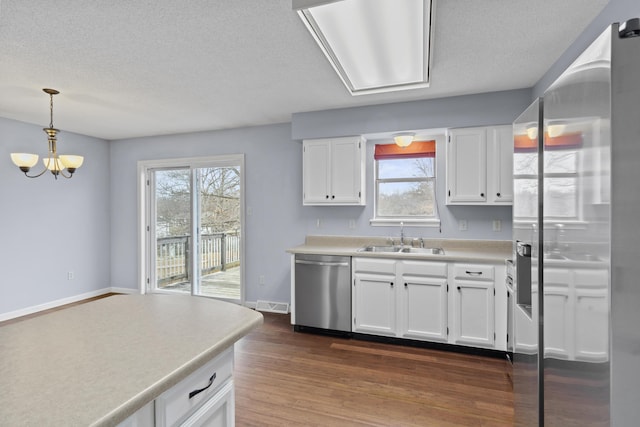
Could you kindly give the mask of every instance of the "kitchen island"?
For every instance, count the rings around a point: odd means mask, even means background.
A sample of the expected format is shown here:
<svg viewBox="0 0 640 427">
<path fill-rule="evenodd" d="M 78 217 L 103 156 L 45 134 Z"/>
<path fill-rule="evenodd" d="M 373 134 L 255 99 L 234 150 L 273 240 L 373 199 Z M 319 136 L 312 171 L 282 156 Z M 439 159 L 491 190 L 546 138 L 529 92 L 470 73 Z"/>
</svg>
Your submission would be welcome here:
<svg viewBox="0 0 640 427">
<path fill-rule="evenodd" d="M 241 306 L 202 297 L 163 295 L 117 295 L 0 327 L 0 425 L 110 426 L 119 424 L 228 349 L 232 349 L 235 342 L 262 323 L 262 314 Z"/>
</svg>

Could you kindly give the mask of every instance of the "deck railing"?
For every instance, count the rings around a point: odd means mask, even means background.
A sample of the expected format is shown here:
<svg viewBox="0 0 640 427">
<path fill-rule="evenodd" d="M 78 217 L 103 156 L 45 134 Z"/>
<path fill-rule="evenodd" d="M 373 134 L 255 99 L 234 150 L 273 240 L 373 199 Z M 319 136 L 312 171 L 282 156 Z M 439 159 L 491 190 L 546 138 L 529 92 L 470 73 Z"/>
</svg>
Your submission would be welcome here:
<svg viewBox="0 0 640 427">
<path fill-rule="evenodd" d="M 179 236 L 173 237 L 157 238 L 156 268 L 156 278 L 158 286 L 187 281 L 190 279 L 190 255 L 189 250 L 191 242 L 191 236 Z M 238 232 L 227 232 L 201 235 L 200 248 L 200 267 L 203 275 L 218 271 L 224 271 L 228 267 L 237 266 L 240 261 L 240 241 Z"/>
</svg>

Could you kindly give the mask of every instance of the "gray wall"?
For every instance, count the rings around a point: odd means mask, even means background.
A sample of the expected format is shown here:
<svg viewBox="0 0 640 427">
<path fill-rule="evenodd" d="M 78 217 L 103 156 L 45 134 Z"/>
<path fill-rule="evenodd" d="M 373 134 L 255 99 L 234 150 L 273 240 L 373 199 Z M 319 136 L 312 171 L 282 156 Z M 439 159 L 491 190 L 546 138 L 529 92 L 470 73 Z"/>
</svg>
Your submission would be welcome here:
<svg viewBox="0 0 640 427">
<path fill-rule="evenodd" d="M 246 300 L 253 303 L 258 299 L 289 302 L 290 298 L 290 259 L 286 249 L 302 243 L 307 234 L 378 236 L 399 236 L 399 227 L 371 227 L 368 222 L 373 216 L 373 148 L 375 142 L 391 142 L 371 140 L 367 145 L 367 182 L 368 204 L 363 207 L 302 207 L 302 159 L 301 142 L 292 140 L 293 128 L 300 136 L 302 127 L 295 124 L 303 115 L 306 123 L 314 122 L 314 114 L 294 115 L 294 123 L 229 130 L 131 139 L 111 142 L 110 156 L 112 168 L 111 181 L 111 279 L 114 287 L 138 288 L 137 245 L 137 207 L 136 166 L 138 161 L 147 160 L 245 153 L 246 207 L 253 213 L 246 216 Z M 371 107 L 342 110 L 337 114 L 336 127 L 346 134 L 393 131 L 400 121 L 416 128 L 432 128 L 452 125 L 461 126 L 510 123 L 529 102 L 530 92 L 524 90 L 439 100 L 390 105 L 388 112 L 383 105 L 375 107 L 377 120 L 368 120 Z M 407 236 L 479 239 L 511 239 L 511 207 L 446 207 L 444 203 L 445 182 L 444 178 L 445 142 L 442 134 L 434 135 L 438 140 L 438 195 L 443 232 L 436 228 L 412 227 L 406 230 Z M 329 120 L 323 131 L 316 126 L 314 137 L 337 135 Z M 468 232 L 458 232 L 457 222 L 460 218 L 468 220 Z M 493 232 L 491 226 L 494 219 L 502 220 L 502 232 Z M 265 285 L 258 285 L 258 277 L 265 276 Z M 320 116 L 333 116 L 333 112 L 319 112 Z M 349 229 L 349 220 L 355 220 L 355 228 Z M 443 103 L 443 112 L 437 107 Z"/>
<path fill-rule="evenodd" d="M 292 115 L 292 137 L 296 140 L 311 138 L 355 135 L 412 130 L 509 124 L 530 104 L 531 94 L 529 89 L 515 90 L 409 102 L 311 112 L 297 113 Z"/>
<path fill-rule="evenodd" d="M 254 302 L 259 299 L 274 301 L 289 301 L 289 256 L 284 250 L 302 242 L 305 234 L 301 199 L 302 189 L 300 144 L 292 142 L 290 138 L 291 129 L 289 124 L 275 125 L 228 130 L 112 141 L 110 154 L 112 167 L 111 184 L 111 226 L 112 232 L 111 257 L 112 285 L 118 287 L 137 288 L 137 199 L 136 174 L 138 161 L 187 157 L 211 156 L 229 154 L 245 154 L 245 206 L 252 214 L 246 216 L 245 232 L 246 246 L 245 262 L 246 300 Z M 265 277 L 265 285 L 258 285 L 258 279 L 261 274 Z"/>
<path fill-rule="evenodd" d="M 85 155 L 85 163 L 71 180 L 60 178 L 56 181 L 50 173 L 36 179 L 27 179 L 10 160 L 10 152 L 32 152 L 44 156 L 47 151 L 47 138 L 41 127 L 0 117 L 0 198 L 2 205 L 0 212 L 0 264 L 2 273 L 0 277 L 0 315 L 6 313 L 110 287 L 109 220 L 109 147 L 106 141 L 66 132 L 59 133 L 58 146 L 61 153 Z M 68 271 L 74 271 L 74 280 L 67 280 Z"/>
</svg>

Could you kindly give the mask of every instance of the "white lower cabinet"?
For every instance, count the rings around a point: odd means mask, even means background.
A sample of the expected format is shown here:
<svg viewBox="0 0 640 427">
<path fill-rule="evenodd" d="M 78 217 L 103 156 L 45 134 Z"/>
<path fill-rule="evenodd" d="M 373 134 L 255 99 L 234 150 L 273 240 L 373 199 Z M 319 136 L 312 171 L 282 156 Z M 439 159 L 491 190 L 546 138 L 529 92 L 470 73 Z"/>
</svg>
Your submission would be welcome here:
<svg viewBox="0 0 640 427">
<path fill-rule="evenodd" d="M 353 330 L 355 332 L 396 337 L 396 260 L 365 258 L 354 258 L 352 264 L 354 282 L 352 296 Z"/>
<path fill-rule="evenodd" d="M 398 289 L 398 300 L 397 309 L 399 317 L 398 327 L 398 336 L 404 338 L 446 342 L 448 338 L 447 281 L 447 264 L 439 262 L 404 261 L 398 262 L 401 285 Z"/>
<path fill-rule="evenodd" d="M 354 285 L 352 298 L 354 318 L 353 331 L 360 333 L 425 340 L 440 341 L 447 341 L 447 296 L 446 289 L 447 267 L 446 263 L 368 258 L 353 258 Z"/>
<path fill-rule="evenodd" d="M 495 297 L 494 274 L 494 266 L 474 264 L 453 264 L 453 290 L 452 294 L 453 304 L 453 343 L 493 348 L 496 339 L 495 328 L 495 314 L 494 301 Z"/>
<path fill-rule="evenodd" d="M 138 427 L 155 426 L 159 427 L 180 426 L 188 426 L 227 427 L 235 425 L 235 412 L 234 385 L 232 377 L 233 367 L 233 346 L 222 353 L 162 394 L 121 423 L 118 427 Z"/>
<path fill-rule="evenodd" d="M 569 268 L 559 267 L 545 269 L 544 304 L 544 356 L 550 358 L 594 362 L 602 362 L 608 360 L 609 326 L 609 303 L 607 295 L 608 270 L 599 268 Z"/>
<path fill-rule="evenodd" d="M 506 349 L 506 320 L 498 320 L 495 311 L 504 309 L 506 314 L 506 288 L 502 300 L 495 297 L 496 280 L 504 279 L 504 266 L 481 264 L 461 264 L 432 261 L 402 260 L 356 257 L 353 260 L 353 332 L 401 338 L 487 348 Z M 496 329 L 505 336 L 500 342 L 496 342 Z"/>
<path fill-rule="evenodd" d="M 567 359 L 571 358 L 571 349 L 573 346 L 573 334 L 571 333 L 573 320 L 571 315 L 572 309 L 572 302 L 570 296 L 571 271 L 566 269 L 561 269 L 547 268 L 544 272 L 544 340 L 545 356 L 563 359 Z"/>
</svg>

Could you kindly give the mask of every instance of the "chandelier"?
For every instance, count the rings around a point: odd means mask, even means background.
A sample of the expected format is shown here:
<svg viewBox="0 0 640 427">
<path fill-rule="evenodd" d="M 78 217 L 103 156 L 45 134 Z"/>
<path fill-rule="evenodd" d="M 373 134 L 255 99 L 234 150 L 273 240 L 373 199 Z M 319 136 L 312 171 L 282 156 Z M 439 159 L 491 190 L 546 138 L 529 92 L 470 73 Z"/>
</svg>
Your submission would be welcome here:
<svg viewBox="0 0 640 427">
<path fill-rule="evenodd" d="M 29 170 L 37 164 L 39 156 L 37 154 L 23 153 L 11 153 L 11 158 L 14 164 L 29 178 L 36 178 L 44 174 L 48 169 L 54 176 L 56 180 L 60 175 L 66 178 L 71 178 L 73 174 L 82 164 L 84 159 L 83 156 L 73 155 L 58 155 L 56 145 L 57 141 L 56 136 L 59 131 L 53 127 L 53 95 L 59 94 L 58 90 L 45 88 L 42 90 L 50 96 L 50 122 L 49 127 L 43 129 L 48 138 L 48 156 L 42 159 L 44 165 L 44 169 L 36 175 L 28 175 Z"/>
</svg>

